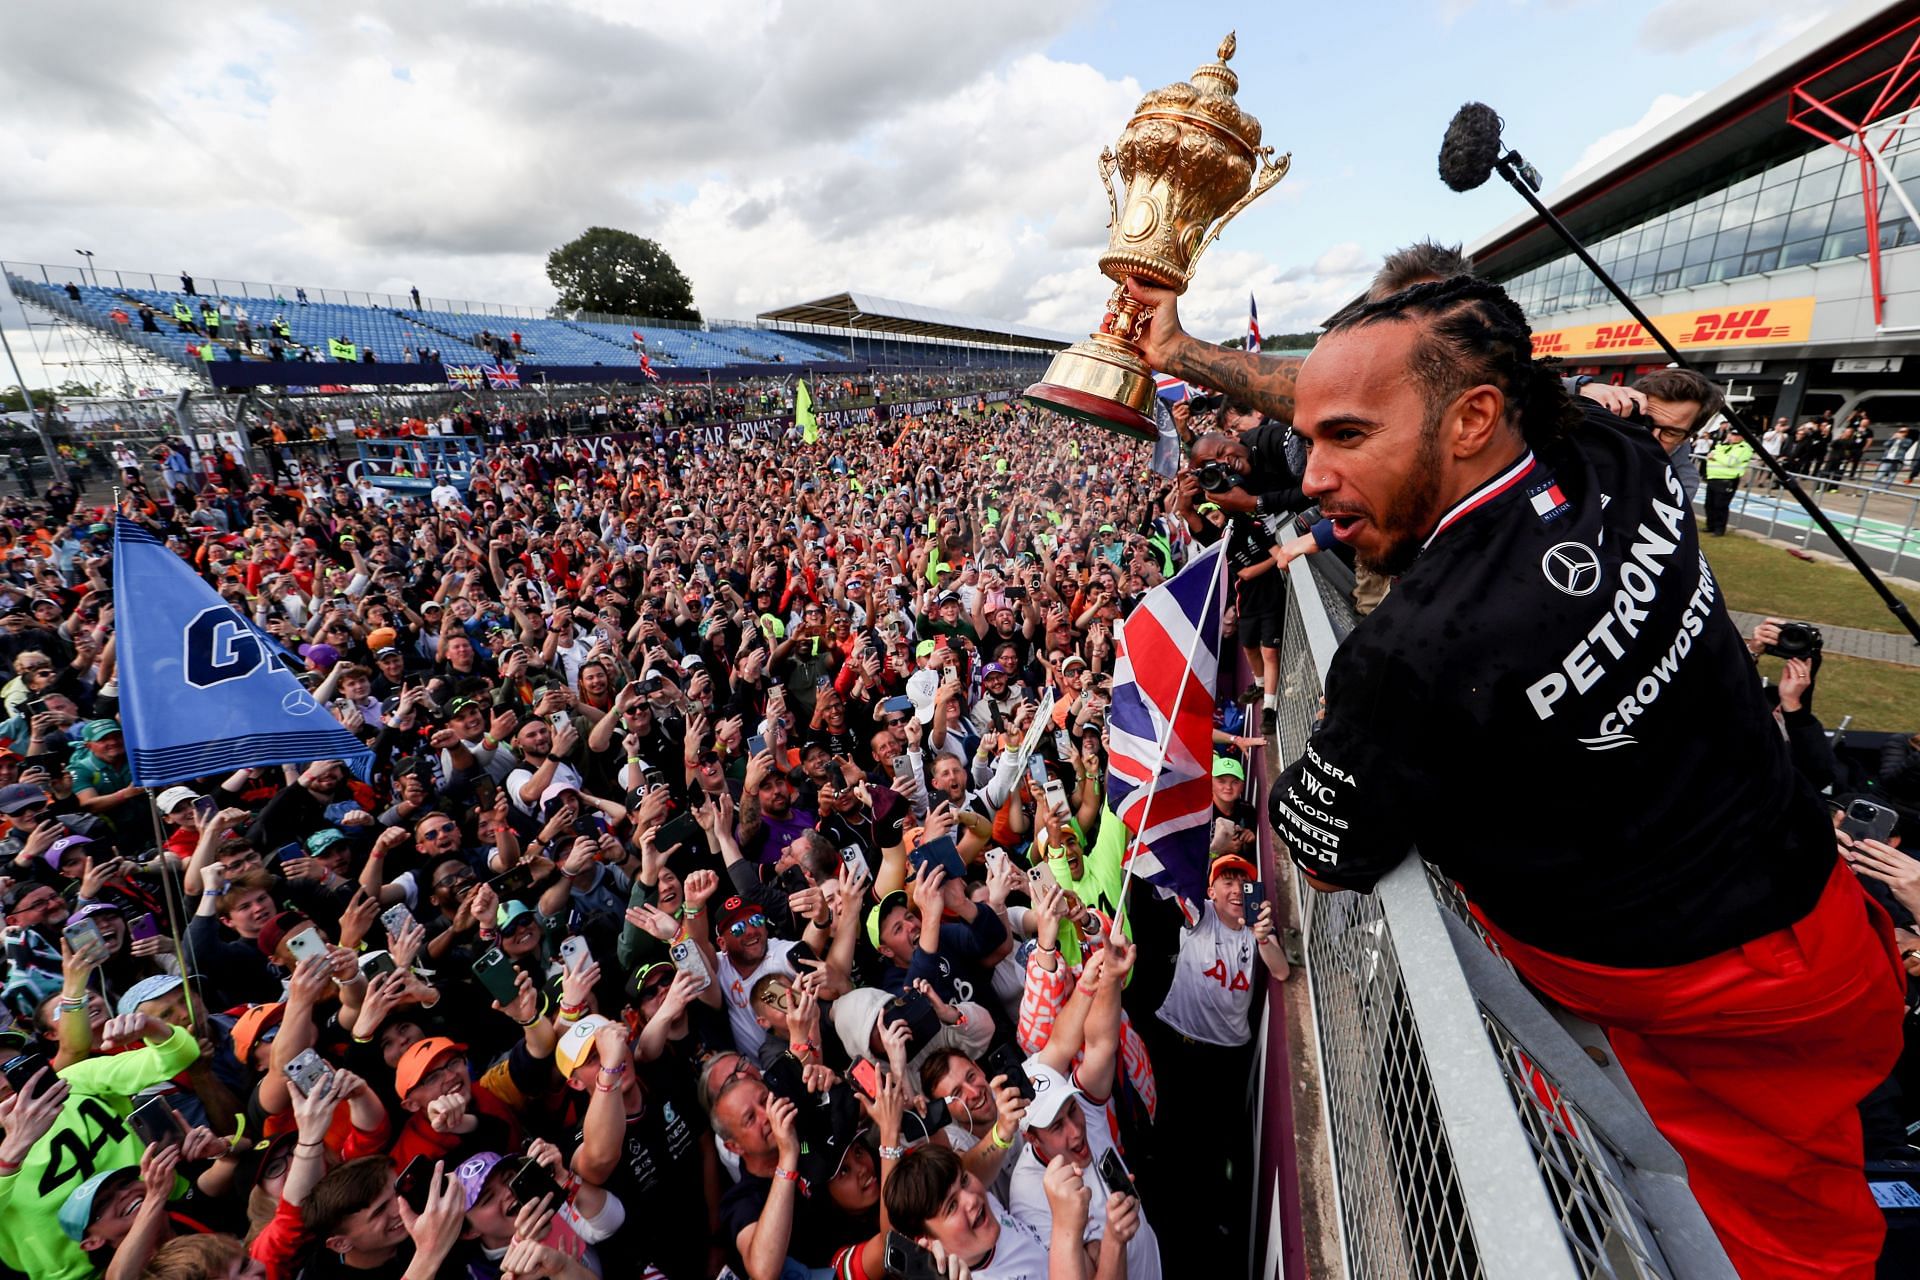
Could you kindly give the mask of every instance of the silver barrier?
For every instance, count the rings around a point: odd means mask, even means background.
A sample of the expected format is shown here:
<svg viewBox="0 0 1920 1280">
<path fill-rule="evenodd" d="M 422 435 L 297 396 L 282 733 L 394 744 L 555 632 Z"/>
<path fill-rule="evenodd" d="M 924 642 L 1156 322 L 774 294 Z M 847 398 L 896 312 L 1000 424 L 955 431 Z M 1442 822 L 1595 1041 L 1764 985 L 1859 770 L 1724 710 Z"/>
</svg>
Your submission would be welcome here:
<svg viewBox="0 0 1920 1280">
<path fill-rule="evenodd" d="M 1524 986 L 1475 926 L 1457 889 L 1411 855 L 1370 894 L 1318 893 L 1298 878 L 1310 998 L 1322 1073 L 1321 1092 L 1347 1274 L 1355 1280 L 1444 1277 L 1544 1280 L 1577 1277 L 1728 1277 L 1735 1274 L 1687 1187 L 1683 1164 L 1649 1121 L 1596 1029 L 1546 1006 Z M 1343 592 L 1325 587 L 1304 556 L 1290 566 L 1276 758 L 1296 760 L 1313 728 L 1332 652 L 1356 621 Z"/>
</svg>

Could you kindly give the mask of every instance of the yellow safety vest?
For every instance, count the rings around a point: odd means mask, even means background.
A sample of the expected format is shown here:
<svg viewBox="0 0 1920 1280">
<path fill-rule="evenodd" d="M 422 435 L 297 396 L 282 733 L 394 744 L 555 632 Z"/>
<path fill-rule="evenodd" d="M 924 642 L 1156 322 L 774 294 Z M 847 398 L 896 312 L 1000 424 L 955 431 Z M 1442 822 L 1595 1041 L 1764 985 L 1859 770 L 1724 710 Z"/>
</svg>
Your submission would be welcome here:
<svg viewBox="0 0 1920 1280">
<path fill-rule="evenodd" d="M 191 323 L 193 318 L 192 310 L 184 303 L 176 302 L 173 307 L 173 316 L 178 321 Z"/>
</svg>

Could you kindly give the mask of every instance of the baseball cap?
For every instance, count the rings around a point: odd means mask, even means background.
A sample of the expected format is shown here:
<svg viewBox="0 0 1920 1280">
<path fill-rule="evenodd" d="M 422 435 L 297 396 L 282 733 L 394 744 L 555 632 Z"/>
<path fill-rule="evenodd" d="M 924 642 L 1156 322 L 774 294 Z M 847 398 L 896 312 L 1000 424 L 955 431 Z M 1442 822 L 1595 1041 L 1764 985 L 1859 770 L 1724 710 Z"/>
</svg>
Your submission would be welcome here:
<svg viewBox="0 0 1920 1280">
<path fill-rule="evenodd" d="M 995 675 L 1009 675 L 1008 668 L 997 662 L 990 662 L 983 667 L 981 673 L 983 679 Z"/>
<path fill-rule="evenodd" d="M 1023 1065 L 1034 1091 L 1034 1097 L 1021 1122 L 1022 1131 L 1048 1128 L 1058 1119 L 1064 1107 L 1080 1096 L 1081 1091 L 1064 1075 L 1036 1059 L 1028 1059 Z"/>
<path fill-rule="evenodd" d="M 452 1175 L 462 1188 L 465 1207 L 471 1211 L 484 1191 L 486 1182 L 503 1159 L 502 1155 L 492 1152 L 483 1152 L 470 1157 L 455 1168 Z"/>
<path fill-rule="evenodd" d="M 377 648 L 374 653 L 375 660 L 379 660 L 391 657 L 399 657 L 403 656 L 399 650 L 389 645 L 389 646 Z"/>
<path fill-rule="evenodd" d="M 916 644 L 915 651 L 916 657 L 924 658 L 935 652 L 936 648 L 935 642 L 931 639 L 923 639 Z"/>
<path fill-rule="evenodd" d="M 69 923 L 76 922 L 102 914 L 113 914 L 125 918 L 126 908 L 117 902 L 98 901 L 90 903 L 72 912 L 69 917 Z"/>
<path fill-rule="evenodd" d="M 148 1001 L 160 998 L 183 985 L 183 980 L 178 976 L 162 974 L 147 977 L 133 984 L 122 995 L 116 1005 L 116 1011 L 121 1017 L 136 1013 L 140 1005 Z"/>
<path fill-rule="evenodd" d="M 714 919 L 716 930 L 725 930 L 737 921 L 744 920 L 761 910 L 760 907 L 738 895 L 727 897 Z"/>
<path fill-rule="evenodd" d="M 234 1055 L 243 1064 L 247 1063 L 252 1050 L 264 1035 L 280 1025 L 285 1009 L 284 1001 L 250 1007 L 234 1024 L 231 1034 Z"/>
<path fill-rule="evenodd" d="M 271 958 L 282 940 L 311 924 L 309 918 L 299 911 L 287 910 L 279 913 L 263 927 L 257 938 L 257 945 L 262 953 Z"/>
<path fill-rule="evenodd" d="M 115 719 L 96 719 L 85 723 L 82 729 L 81 737 L 84 742 L 91 743 L 98 742 L 109 736 L 121 734 L 123 729 Z"/>
<path fill-rule="evenodd" d="M 1085 667 L 1088 665 L 1085 659 L 1076 653 L 1065 658 L 1061 664 L 1061 670 L 1073 667 Z"/>
<path fill-rule="evenodd" d="M 95 843 L 91 838 L 80 835 L 69 835 L 55 841 L 43 855 L 49 867 L 58 869 L 66 853 L 77 848 Z"/>
<path fill-rule="evenodd" d="M 0 814 L 12 815 L 33 804 L 42 804 L 48 802 L 48 796 L 44 789 L 34 784 L 16 783 L 0 789 Z"/>
<path fill-rule="evenodd" d="M 594 1039 L 600 1028 L 611 1024 L 610 1019 L 599 1015 L 588 1015 L 572 1025 L 560 1039 L 555 1051 L 556 1062 L 564 1077 L 570 1079 L 576 1070 L 593 1052 Z"/>
<path fill-rule="evenodd" d="M 1245 857 L 1235 854 L 1226 854 L 1214 859 L 1209 866 L 1208 880 L 1210 885 L 1223 873 L 1229 871 L 1239 871 L 1250 880 L 1258 881 L 1258 871 L 1252 862 Z"/>
<path fill-rule="evenodd" d="M 307 852 L 311 855 L 316 855 L 334 844 L 347 841 L 348 837 L 336 828 L 329 827 L 323 829 L 308 837 L 304 842 Z"/>
<path fill-rule="evenodd" d="M 525 903 L 517 900 L 510 900 L 501 904 L 496 912 L 496 927 L 503 933 L 514 927 L 516 922 L 526 917 L 534 915 L 533 909 Z"/>
<path fill-rule="evenodd" d="M 466 1052 L 467 1046 L 445 1037 L 436 1036 L 423 1039 L 415 1043 L 404 1052 L 396 1065 L 395 1086 L 396 1094 L 403 1099 L 446 1057 Z"/>
<path fill-rule="evenodd" d="M 910 909 L 911 901 L 904 891 L 894 890 L 882 897 L 869 913 L 867 923 L 867 934 L 870 942 L 877 950 L 880 944 L 880 931 L 885 916 L 889 910 L 896 906 Z"/>
<path fill-rule="evenodd" d="M 65 1235 L 77 1244 L 87 1237 L 93 1218 L 96 1202 L 109 1186 L 138 1176 L 138 1165 L 129 1164 L 95 1174 L 82 1183 L 70 1196 L 58 1211 L 57 1220 Z"/>
<path fill-rule="evenodd" d="M 1213 760 L 1212 769 L 1212 777 L 1229 777 L 1245 781 L 1246 776 L 1244 767 L 1239 761 L 1227 756 L 1216 755 Z"/>
<path fill-rule="evenodd" d="M 330 645 L 317 643 L 300 646 L 299 655 L 320 669 L 329 669 L 338 663 L 340 654 L 337 649 Z"/>
<path fill-rule="evenodd" d="M 197 799 L 197 793 L 190 788 L 182 786 L 173 786 L 161 792 L 157 801 L 159 810 L 164 814 L 170 814 L 180 805 Z"/>
</svg>

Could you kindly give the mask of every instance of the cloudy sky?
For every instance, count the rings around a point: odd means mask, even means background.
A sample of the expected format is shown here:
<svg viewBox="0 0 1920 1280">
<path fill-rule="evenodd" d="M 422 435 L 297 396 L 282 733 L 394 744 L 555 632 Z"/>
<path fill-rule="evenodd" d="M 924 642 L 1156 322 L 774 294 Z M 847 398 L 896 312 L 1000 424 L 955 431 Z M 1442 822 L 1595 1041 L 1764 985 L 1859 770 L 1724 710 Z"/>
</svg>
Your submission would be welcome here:
<svg viewBox="0 0 1920 1280">
<path fill-rule="evenodd" d="M 88 247 L 100 266 L 217 277 L 548 305 L 545 252 L 594 223 L 658 238 L 685 269 L 708 316 L 737 317 L 848 287 L 1078 333 L 1097 319 L 1106 287 L 1094 266 L 1107 216 L 1093 165 L 1145 89 L 1187 76 L 1237 26 L 1242 100 L 1294 171 L 1212 249 L 1183 311 L 1194 329 L 1221 337 L 1242 332 L 1249 289 L 1268 332 L 1309 327 L 1350 296 L 1383 251 L 1422 235 L 1471 240 L 1518 209 L 1500 184 L 1457 197 L 1433 175 L 1438 136 L 1462 100 L 1487 99 L 1550 183 L 1592 161 L 1818 21 L 1831 6 L 1808 0 L 1383 0 L 1248 5 L 1080 0 L 810 0 L 468 2 L 255 6 L 65 0 L 0 17 L 0 258 L 73 266 Z"/>
</svg>

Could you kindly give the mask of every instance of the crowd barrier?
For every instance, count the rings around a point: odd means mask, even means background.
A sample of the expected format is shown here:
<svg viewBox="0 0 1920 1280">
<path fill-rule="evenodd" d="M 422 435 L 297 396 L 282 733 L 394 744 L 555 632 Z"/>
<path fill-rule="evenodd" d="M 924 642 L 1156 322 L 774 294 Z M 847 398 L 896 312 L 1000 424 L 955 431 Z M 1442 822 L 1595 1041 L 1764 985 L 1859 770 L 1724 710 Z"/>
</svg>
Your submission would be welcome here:
<svg viewBox="0 0 1920 1280">
<path fill-rule="evenodd" d="M 1305 973 L 1270 991 L 1260 1093 L 1261 1121 L 1253 1273 L 1262 1279 L 1305 1277 L 1304 1238 L 1329 1239 L 1350 1280 L 1444 1277 L 1540 1280 L 1580 1277 L 1727 1278 L 1735 1274 L 1689 1191 L 1683 1165 L 1649 1120 L 1598 1031 L 1532 995 L 1477 928 L 1455 886 L 1412 855 L 1368 895 L 1318 893 L 1295 875 L 1306 957 Z M 1330 556 L 1302 557 L 1291 564 L 1276 761 L 1296 760 L 1314 726 L 1329 662 L 1356 620 L 1349 603 L 1351 579 Z M 1319 1078 L 1303 1089 L 1286 1048 L 1286 1003 L 1305 999 Z M 1316 1176 L 1332 1185 L 1308 1230 L 1300 1225 L 1302 1188 Z M 1278 884 L 1290 865 L 1263 830 L 1263 874 Z M 1299 1126 L 1322 1126 L 1321 1142 L 1295 1144 Z M 1310 1167 L 1295 1151 L 1324 1152 L 1323 1167 Z M 1318 1114 L 1294 1101 L 1318 1093 Z"/>
</svg>

